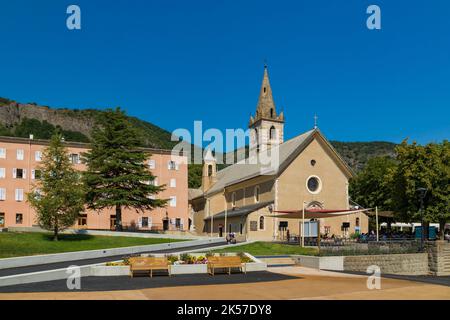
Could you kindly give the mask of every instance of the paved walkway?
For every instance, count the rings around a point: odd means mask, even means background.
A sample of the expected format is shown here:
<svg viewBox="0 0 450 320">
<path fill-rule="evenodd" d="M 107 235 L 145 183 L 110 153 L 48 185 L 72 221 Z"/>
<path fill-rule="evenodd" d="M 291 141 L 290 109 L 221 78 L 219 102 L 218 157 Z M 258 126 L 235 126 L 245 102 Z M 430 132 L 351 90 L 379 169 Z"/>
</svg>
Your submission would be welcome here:
<svg viewBox="0 0 450 320">
<path fill-rule="evenodd" d="M 142 286 L 133 290 L 101 291 L 100 287 L 90 287 L 98 291 L 81 292 L 39 292 L 17 293 L 0 293 L 0 299 L 150 299 L 154 300 L 163 299 L 190 300 L 202 299 L 225 300 L 241 300 L 245 299 L 266 300 L 335 299 L 387 299 L 391 300 L 410 299 L 435 299 L 450 300 L 450 287 L 405 280 L 382 278 L 381 285 L 381 290 L 369 290 L 366 285 L 367 277 L 359 275 L 344 275 L 340 273 L 310 269 L 299 267 L 280 267 L 271 269 L 266 273 L 259 273 L 243 275 L 218 275 L 214 277 L 198 275 L 186 276 L 175 276 L 171 279 L 167 277 L 143 278 L 127 279 L 135 285 Z M 99 281 L 98 284 L 125 281 L 125 277 L 118 277 L 114 280 L 105 278 L 101 279 L 92 277 L 92 281 Z M 89 278 L 82 279 L 82 286 L 89 286 Z M 168 281 L 173 281 L 172 285 L 167 285 Z M 161 285 L 156 285 L 157 281 Z"/>
</svg>

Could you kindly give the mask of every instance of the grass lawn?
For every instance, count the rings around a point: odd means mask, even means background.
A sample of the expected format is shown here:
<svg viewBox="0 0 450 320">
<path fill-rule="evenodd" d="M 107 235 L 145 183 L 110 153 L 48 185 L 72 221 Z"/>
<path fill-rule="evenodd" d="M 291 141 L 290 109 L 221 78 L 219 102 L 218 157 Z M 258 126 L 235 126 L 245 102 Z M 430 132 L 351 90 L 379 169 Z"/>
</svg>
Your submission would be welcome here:
<svg viewBox="0 0 450 320">
<path fill-rule="evenodd" d="M 266 242 L 255 242 L 250 244 L 237 246 L 230 245 L 229 247 L 222 249 L 213 251 L 218 253 L 233 252 L 246 252 L 254 256 L 259 256 L 282 255 L 317 255 L 318 251 L 313 248 L 303 248 L 298 245 L 291 245 L 274 243 Z"/>
<path fill-rule="evenodd" d="M 149 238 L 109 236 L 75 235 L 77 234 L 62 234 L 59 241 L 52 241 L 52 234 L 42 233 L 6 232 L 0 234 L 0 258 L 57 253 L 88 250 L 102 249 L 143 245 L 157 244 L 162 243 L 183 241 L 185 240 L 173 239 Z"/>
</svg>

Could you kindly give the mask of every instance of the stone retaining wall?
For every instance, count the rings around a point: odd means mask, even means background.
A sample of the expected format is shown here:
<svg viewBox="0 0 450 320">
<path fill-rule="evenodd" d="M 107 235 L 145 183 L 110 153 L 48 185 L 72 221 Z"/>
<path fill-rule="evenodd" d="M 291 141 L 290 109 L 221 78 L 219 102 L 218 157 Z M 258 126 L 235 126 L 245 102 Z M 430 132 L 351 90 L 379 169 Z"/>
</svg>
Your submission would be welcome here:
<svg viewBox="0 0 450 320">
<path fill-rule="evenodd" d="M 428 259 L 429 265 L 429 269 L 432 274 L 438 276 L 450 276 L 450 243 L 446 241 L 437 241 L 433 243 L 427 243 Z"/>
<path fill-rule="evenodd" d="M 366 272 L 368 267 L 372 265 L 375 265 L 380 267 L 382 273 L 389 274 L 414 275 L 425 275 L 429 274 L 428 263 L 428 253 L 416 253 L 412 254 L 392 254 L 378 255 L 344 256 L 344 271 L 351 271 Z"/>
</svg>

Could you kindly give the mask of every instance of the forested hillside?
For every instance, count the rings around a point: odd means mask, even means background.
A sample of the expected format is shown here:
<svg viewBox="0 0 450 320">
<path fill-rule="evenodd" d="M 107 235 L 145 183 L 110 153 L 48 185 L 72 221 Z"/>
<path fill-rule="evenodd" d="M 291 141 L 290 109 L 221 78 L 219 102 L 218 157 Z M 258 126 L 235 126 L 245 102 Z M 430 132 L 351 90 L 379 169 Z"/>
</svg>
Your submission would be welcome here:
<svg viewBox="0 0 450 320">
<path fill-rule="evenodd" d="M 40 106 L 35 103 L 20 103 L 4 98 L 0 98 L 0 136 L 28 137 L 32 133 L 36 139 L 49 139 L 54 131 L 59 128 L 67 141 L 84 142 L 89 142 L 90 131 L 94 124 L 96 116 L 101 116 L 103 111 L 95 109 L 80 109 L 51 108 L 47 106 Z M 331 141 L 333 145 L 351 167 L 356 171 L 361 170 L 370 158 L 387 155 L 393 157 L 396 144 L 387 142 L 345 142 Z M 171 133 L 149 122 L 133 117 L 129 117 L 130 121 L 138 128 L 144 138 L 142 142 L 143 146 L 156 148 L 171 149 L 176 143 L 171 140 Z M 189 169 L 189 187 L 196 188 L 200 186 L 202 170 L 201 165 L 191 165 Z"/>
</svg>

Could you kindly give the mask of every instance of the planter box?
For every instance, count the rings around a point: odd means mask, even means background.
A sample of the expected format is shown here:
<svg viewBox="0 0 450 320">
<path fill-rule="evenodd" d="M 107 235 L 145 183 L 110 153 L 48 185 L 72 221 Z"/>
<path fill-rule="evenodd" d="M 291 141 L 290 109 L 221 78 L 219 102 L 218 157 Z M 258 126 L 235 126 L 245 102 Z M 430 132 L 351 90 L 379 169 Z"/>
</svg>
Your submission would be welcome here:
<svg viewBox="0 0 450 320">
<path fill-rule="evenodd" d="M 173 275 L 180 274 L 203 274 L 207 273 L 207 265 L 205 264 L 184 264 L 180 265 L 172 265 L 171 267 L 171 271 Z"/>
<path fill-rule="evenodd" d="M 90 276 L 129 276 L 130 270 L 130 266 L 116 266 L 96 265 L 91 267 Z M 172 275 L 185 274 L 207 274 L 207 264 L 180 264 L 178 265 L 170 265 Z M 267 270 L 267 264 L 252 256 L 247 253 L 244 253 L 254 262 L 246 263 L 246 271 L 249 272 L 259 271 L 263 271 Z M 191 255 L 199 256 L 203 256 L 205 255 L 200 253 L 196 253 Z M 163 254 L 160 256 L 164 256 Z"/>
<path fill-rule="evenodd" d="M 327 256 L 323 257 L 311 256 L 297 255 L 292 257 L 298 264 L 305 267 L 323 270 L 340 271 L 344 271 L 344 256 Z"/>
<path fill-rule="evenodd" d="M 128 266 L 111 266 L 101 265 L 99 266 L 92 266 L 90 275 L 93 276 L 129 276 L 130 274 L 130 267 Z"/>
</svg>

